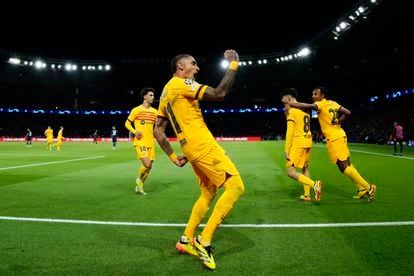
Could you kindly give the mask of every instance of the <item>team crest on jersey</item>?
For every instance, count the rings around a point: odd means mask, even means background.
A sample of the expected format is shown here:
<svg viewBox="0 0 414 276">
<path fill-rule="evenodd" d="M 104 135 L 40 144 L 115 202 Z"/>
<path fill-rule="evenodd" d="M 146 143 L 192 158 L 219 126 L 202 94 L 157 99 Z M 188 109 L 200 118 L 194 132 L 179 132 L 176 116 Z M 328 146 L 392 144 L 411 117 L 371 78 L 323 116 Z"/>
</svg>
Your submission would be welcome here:
<svg viewBox="0 0 414 276">
<path fill-rule="evenodd" d="M 191 85 L 194 81 L 191 79 L 185 79 L 184 82 L 186 85 Z"/>
<path fill-rule="evenodd" d="M 195 91 L 198 85 L 199 84 L 195 81 L 191 79 L 185 79 L 184 83 L 187 85 L 190 85 L 190 89 L 193 93 Z"/>
<path fill-rule="evenodd" d="M 145 120 L 141 120 L 140 123 L 141 125 L 145 125 Z"/>
</svg>

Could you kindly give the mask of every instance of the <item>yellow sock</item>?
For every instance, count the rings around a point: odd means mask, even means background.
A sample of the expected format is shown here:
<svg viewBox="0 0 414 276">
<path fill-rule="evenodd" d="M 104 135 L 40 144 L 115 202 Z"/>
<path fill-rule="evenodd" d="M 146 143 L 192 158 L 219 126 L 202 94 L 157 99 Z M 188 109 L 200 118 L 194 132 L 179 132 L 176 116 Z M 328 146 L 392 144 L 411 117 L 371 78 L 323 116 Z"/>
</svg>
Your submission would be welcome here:
<svg viewBox="0 0 414 276">
<path fill-rule="evenodd" d="M 149 173 L 149 170 L 143 165 L 142 165 L 139 170 L 138 173 L 138 178 L 143 182 L 144 182 L 144 178 L 145 174 Z"/>
<path fill-rule="evenodd" d="M 150 170 L 146 170 L 148 171 L 142 176 L 142 182 L 145 182 L 149 175 Z"/>
<path fill-rule="evenodd" d="M 212 237 L 217 228 L 222 222 L 232 209 L 234 205 L 237 201 L 244 191 L 244 185 L 240 176 L 236 175 L 234 176 L 230 176 L 223 185 L 225 190 L 218 200 L 210 217 L 207 222 L 205 227 L 202 232 L 200 241 L 202 244 L 207 246 L 211 244 Z"/>
<path fill-rule="evenodd" d="M 214 186 L 214 190 L 210 191 L 203 189 L 202 188 L 202 192 L 200 196 L 194 205 L 188 222 L 184 232 L 184 235 L 191 239 L 193 236 L 194 238 L 194 233 L 198 226 L 201 222 L 208 211 L 211 203 L 216 193 L 216 189 Z"/>
<path fill-rule="evenodd" d="M 360 175 L 356 169 L 353 165 L 349 165 L 344 171 L 344 174 L 348 176 L 358 187 L 359 190 L 366 189 L 364 190 L 369 190 L 370 186 L 368 182 L 363 178 Z"/>
<path fill-rule="evenodd" d="M 302 183 L 303 185 L 304 183 L 304 187 L 309 187 L 308 192 L 308 196 L 309 194 L 310 187 L 314 188 L 314 181 L 308 177 L 302 174 L 301 174 L 298 179 L 298 182 Z"/>
<path fill-rule="evenodd" d="M 306 197 L 310 196 L 310 191 L 311 187 L 308 185 L 303 185 L 304 190 L 304 194 Z"/>
</svg>

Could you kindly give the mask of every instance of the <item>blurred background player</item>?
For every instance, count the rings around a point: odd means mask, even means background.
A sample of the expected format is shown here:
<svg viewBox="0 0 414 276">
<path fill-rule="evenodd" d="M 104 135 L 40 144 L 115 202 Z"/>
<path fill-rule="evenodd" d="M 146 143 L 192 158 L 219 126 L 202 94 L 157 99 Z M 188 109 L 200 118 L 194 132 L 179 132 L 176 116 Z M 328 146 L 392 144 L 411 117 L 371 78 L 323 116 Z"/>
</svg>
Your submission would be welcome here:
<svg viewBox="0 0 414 276">
<path fill-rule="evenodd" d="M 115 127 L 114 125 L 111 130 L 112 146 L 112 147 L 114 151 L 117 145 L 118 132 Z"/>
<path fill-rule="evenodd" d="M 300 199 L 308 202 L 311 200 L 310 195 L 310 188 L 314 188 L 316 202 L 320 201 L 322 185 L 321 180 L 314 181 L 310 178 L 310 174 L 308 166 L 312 144 L 312 138 L 310 126 L 310 114 L 299 109 L 291 107 L 286 109 L 286 118 L 287 124 L 285 148 L 286 168 L 286 172 L 288 176 L 302 184 L 304 189 L 304 194 L 300 196 Z M 287 104 L 296 102 L 297 94 L 297 90 L 294 88 L 288 88 L 281 91 L 281 101 L 286 107 L 290 106 Z M 302 173 L 297 172 L 297 169 L 301 169 Z"/>
<path fill-rule="evenodd" d="M 98 144 L 98 131 L 96 128 L 93 134 L 93 144 Z"/>
<path fill-rule="evenodd" d="M 403 128 L 398 122 L 394 122 L 393 141 L 394 151 L 393 155 L 397 155 L 397 143 L 399 143 L 400 152 L 399 155 L 402 156 L 403 154 L 403 145 L 404 135 Z"/>
<path fill-rule="evenodd" d="M 28 128 L 27 127 L 26 138 L 26 147 L 32 147 L 32 131 Z"/>
<path fill-rule="evenodd" d="M 57 142 L 56 147 L 58 151 L 60 151 L 63 139 L 64 139 L 63 134 L 63 128 L 64 130 L 63 126 L 60 126 L 60 128 L 57 135 Z"/>
<path fill-rule="evenodd" d="M 135 192 L 142 195 L 145 195 L 144 188 L 144 183 L 148 177 L 154 160 L 155 160 L 155 144 L 153 130 L 157 115 L 157 110 L 151 106 L 154 100 L 155 92 L 155 88 L 146 87 L 141 90 L 140 95 L 143 100 L 142 104 L 132 109 L 130 114 L 125 122 L 125 126 L 129 131 L 135 135 L 134 142 L 134 146 L 137 156 L 137 158 L 141 160 L 142 164 L 138 171 L 138 175 L 136 182 Z"/>
<path fill-rule="evenodd" d="M 44 132 L 45 137 L 46 135 L 47 145 L 47 149 L 49 149 L 51 151 L 53 147 L 53 130 L 49 125 L 45 131 Z"/>
</svg>

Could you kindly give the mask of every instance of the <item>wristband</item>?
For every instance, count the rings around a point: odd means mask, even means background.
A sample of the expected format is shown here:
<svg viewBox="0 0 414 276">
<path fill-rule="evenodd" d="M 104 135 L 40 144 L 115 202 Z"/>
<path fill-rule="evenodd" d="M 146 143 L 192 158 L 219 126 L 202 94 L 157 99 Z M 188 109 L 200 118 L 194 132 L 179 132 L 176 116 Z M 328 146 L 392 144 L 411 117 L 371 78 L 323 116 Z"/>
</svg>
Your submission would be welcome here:
<svg viewBox="0 0 414 276">
<path fill-rule="evenodd" d="M 177 156 L 174 152 L 169 155 L 169 159 L 173 162 L 176 160 L 177 160 Z"/>
<path fill-rule="evenodd" d="M 236 71 L 239 65 L 239 62 L 237 61 L 231 61 L 229 65 L 229 69 L 232 70 Z"/>
</svg>

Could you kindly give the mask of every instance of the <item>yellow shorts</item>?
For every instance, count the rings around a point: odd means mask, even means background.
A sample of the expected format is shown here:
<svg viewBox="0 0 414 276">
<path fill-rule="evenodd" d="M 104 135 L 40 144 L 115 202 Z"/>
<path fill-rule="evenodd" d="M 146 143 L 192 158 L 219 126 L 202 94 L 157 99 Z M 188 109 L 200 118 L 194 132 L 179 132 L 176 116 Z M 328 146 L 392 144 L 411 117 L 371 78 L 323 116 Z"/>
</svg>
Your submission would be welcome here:
<svg viewBox="0 0 414 276">
<path fill-rule="evenodd" d="M 327 142 L 327 148 L 331 161 L 336 164 L 338 160 L 340 161 L 344 161 L 348 159 L 350 155 L 349 149 L 347 143 L 347 139 L 346 137 L 342 137 L 333 141 Z"/>
<path fill-rule="evenodd" d="M 47 143 L 53 143 L 53 137 L 51 138 L 47 138 Z"/>
<path fill-rule="evenodd" d="M 138 159 L 141 159 L 147 157 L 151 160 L 155 160 L 155 149 L 154 144 L 150 145 L 146 145 L 142 143 L 138 143 L 134 145 L 134 146 L 137 156 Z"/>
<path fill-rule="evenodd" d="M 310 155 L 311 148 L 298 148 L 292 147 L 289 153 L 289 156 L 290 160 L 286 162 L 286 168 L 293 166 L 293 167 L 301 169 L 308 166 Z"/>
<path fill-rule="evenodd" d="M 201 186 L 206 185 L 214 185 L 219 188 L 225 181 L 228 175 L 239 175 L 239 172 L 236 167 L 232 161 L 225 152 L 225 151 L 221 146 L 217 144 L 211 150 L 211 151 L 204 156 L 191 163 L 194 171 L 198 177 Z"/>
</svg>

